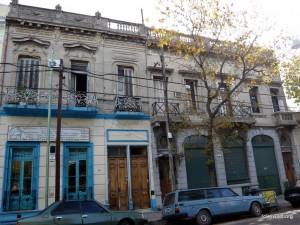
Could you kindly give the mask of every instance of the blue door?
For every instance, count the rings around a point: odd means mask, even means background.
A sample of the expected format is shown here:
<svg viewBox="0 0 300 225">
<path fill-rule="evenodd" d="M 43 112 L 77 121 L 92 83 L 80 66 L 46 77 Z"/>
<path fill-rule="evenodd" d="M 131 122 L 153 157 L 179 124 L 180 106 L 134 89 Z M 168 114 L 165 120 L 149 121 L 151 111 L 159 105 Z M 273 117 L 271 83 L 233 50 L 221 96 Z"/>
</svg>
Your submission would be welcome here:
<svg viewBox="0 0 300 225">
<path fill-rule="evenodd" d="M 36 178 L 36 171 L 34 170 L 33 151 L 33 147 L 12 147 L 9 152 L 10 156 L 9 157 L 8 178 L 7 195 L 6 193 L 7 198 L 5 206 L 7 211 L 24 210 L 30 210 L 35 208 L 35 200 L 36 192 L 34 189 L 34 183 L 33 183 Z"/>
<path fill-rule="evenodd" d="M 68 148 L 67 163 L 67 173 L 66 182 L 67 180 L 66 195 L 67 199 L 91 199 L 92 195 L 91 190 L 92 190 L 91 186 L 91 171 L 88 158 L 88 153 L 87 148 L 79 148 L 76 147 L 72 148 Z"/>
</svg>

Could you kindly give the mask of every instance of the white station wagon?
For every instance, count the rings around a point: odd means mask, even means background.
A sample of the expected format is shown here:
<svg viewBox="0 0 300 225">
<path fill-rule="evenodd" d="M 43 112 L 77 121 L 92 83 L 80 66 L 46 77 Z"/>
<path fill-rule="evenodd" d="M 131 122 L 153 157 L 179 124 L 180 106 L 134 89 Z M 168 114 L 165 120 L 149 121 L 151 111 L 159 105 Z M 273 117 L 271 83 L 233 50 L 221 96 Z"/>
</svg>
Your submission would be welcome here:
<svg viewBox="0 0 300 225">
<path fill-rule="evenodd" d="M 192 219 L 196 219 L 197 224 L 202 225 L 211 225 L 212 217 L 228 215 L 229 214 L 250 213 L 254 216 L 262 216 L 262 210 L 267 206 L 263 196 L 240 196 L 229 188 L 225 187 L 226 188 L 209 188 L 197 189 L 179 190 L 169 193 L 164 197 L 162 213 L 164 219 L 168 221 Z"/>
</svg>

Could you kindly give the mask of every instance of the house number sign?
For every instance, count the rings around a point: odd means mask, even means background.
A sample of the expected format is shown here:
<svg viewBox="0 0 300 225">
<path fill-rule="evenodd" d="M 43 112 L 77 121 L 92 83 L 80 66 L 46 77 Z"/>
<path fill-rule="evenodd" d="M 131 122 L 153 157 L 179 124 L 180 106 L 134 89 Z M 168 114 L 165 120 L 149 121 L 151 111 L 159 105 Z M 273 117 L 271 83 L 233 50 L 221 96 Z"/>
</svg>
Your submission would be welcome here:
<svg viewBox="0 0 300 225">
<path fill-rule="evenodd" d="M 31 127 L 13 126 L 9 126 L 8 131 L 8 141 L 47 141 L 48 132 L 48 128 L 46 127 Z M 89 128 L 62 128 L 61 131 L 61 141 L 66 142 L 89 142 Z M 56 141 L 56 128 L 51 128 L 50 131 L 50 141 Z"/>
</svg>

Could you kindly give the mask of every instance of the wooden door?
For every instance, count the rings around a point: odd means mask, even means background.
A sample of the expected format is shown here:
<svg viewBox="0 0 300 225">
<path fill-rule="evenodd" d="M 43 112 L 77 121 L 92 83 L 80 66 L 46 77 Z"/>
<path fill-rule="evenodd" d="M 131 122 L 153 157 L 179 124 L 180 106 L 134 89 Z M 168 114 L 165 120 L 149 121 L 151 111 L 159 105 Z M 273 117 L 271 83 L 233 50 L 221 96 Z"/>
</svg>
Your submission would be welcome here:
<svg viewBox="0 0 300 225">
<path fill-rule="evenodd" d="M 134 209 L 149 208 L 150 206 L 149 182 L 148 171 L 148 164 L 147 157 L 143 156 L 133 156 L 131 159 L 131 173 L 132 187 L 132 191 L 133 205 Z"/>
<path fill-rule="evenodd" d="M 113 210 L 128 210 L 128 193 L 127 172 L 127 165 L 126 158 L 114 157 L 110 157 L 112 158 L 108 158 L 109 168 L 109 194 L 110 208 Z"/>
<path fill-rule="evenodd" d="M 282 153 L 284 164 L 286 175 L 287 178 L 290 185 L 291 185 L 295 182 L 294 169 L 292 156 L 292 152 L 282 152 Z"/>
<path fill-rule="evenodd" d="M 162 201 L 165 195 L 165 194 L 172 191 L 171 184 L 169 176 L 169 159 L 166 157 L 159 157 L 158 159 L 159 171 L 160 185 L 161 191 L 162 195 L 161 193 Z"/>
</svg>

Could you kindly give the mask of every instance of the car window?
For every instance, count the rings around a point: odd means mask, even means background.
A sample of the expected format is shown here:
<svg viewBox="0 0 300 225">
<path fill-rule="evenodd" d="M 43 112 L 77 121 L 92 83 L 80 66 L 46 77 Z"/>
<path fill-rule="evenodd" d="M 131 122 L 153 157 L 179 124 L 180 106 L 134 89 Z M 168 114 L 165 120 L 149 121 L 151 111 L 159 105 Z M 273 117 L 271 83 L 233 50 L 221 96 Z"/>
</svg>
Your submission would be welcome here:
<svg viewBox="0 0 300 225">
<path fill-rule="evenodd" d="M 218 189 L 208 189 L 207 188 L 206 193 L 207 198 L 220 198 L 221 197 L 220 193 Z"/>
<path fill-rule="evenodd" d="M 82 209 L 82 213 L 102 213 L 107 212 L 101 205 L 93 201 L 82 201 L 81 204 Z"/>
<path fill-rule="evenodd" d="M 223 197 L 234 197 L 238 196 L 238 194 L 234 192 L 230 189 L 226 188 L 222 189 L 220 189 L 221 193 Z"/>
<path fill-rule="evenodd" d="M 174 204 L 175 197 L 175 193 L 170 193 L 172 194 L 169 194 L 165 196 L 163 205 L 165 206 Z"/>
<path fill-rule="evenodd" d="M 204 191 L 205 190 L 193 190 L 189 191 L 183 191 L 179 192 L 178 199 L 178 201 L 187 201 L 200 200 L 205 198 Z"/>
<path fill-rule="evenodd" d="M 77 201 L 72 201 L 68 202 L 63 202 L 59 205 L 52 211 L 52 215 L 56 215 L 69 214 L 76 214 L 81 213 L 80 208 L 79 202 Z"/>
</svg>

